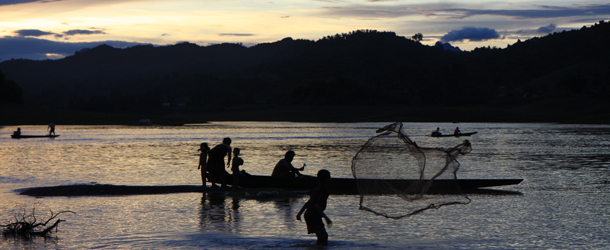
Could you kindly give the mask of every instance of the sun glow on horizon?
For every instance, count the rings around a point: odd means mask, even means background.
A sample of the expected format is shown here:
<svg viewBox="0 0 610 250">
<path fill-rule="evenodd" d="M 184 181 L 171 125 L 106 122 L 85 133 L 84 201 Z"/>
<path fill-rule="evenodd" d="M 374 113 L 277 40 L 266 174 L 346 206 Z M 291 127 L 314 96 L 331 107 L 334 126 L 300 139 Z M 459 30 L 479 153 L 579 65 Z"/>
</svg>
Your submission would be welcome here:
<svg viewBox="0 0 610 250">
<path fill-rule="evenodd" d="M 610 4 L 595 0 L 585 1 L 575 5 L 567 1 L 557 1 L 550 5 L 542 6 L 534 1 L 519 0 L 508 2 L 497 2 L 457 0 L 452 2 L 432 3 L 410 0 L 382 1 L 357 1 L 353 0 L 335 1 L 288 0 L 257 2 L 206 0 L 177 0 L 173 1 L 151 0 L 104 1 L 72 0 L 68 1 L 33 1 L 28 3 L 7 5 L 0 3 L 0 29 L 5 36 L 22 36 L 66 42 L 123 41 L 149 43 L 163 45 L 186 41 L 202 45 L 206 45 L 226 42 L 252 45 L 277 41 L 286 38 L 316 40 L 326 36 L 364 29 L 394 32 L 398 35 L 410 38 L 413 34 L 422 33 L 424 37 L 422 43 L 432 45 L 451 32 L 461 32 L 461 36 L 447 42 L 464 50 L 490 46 L 505 47 L 519 39 L 547 35 L 539 30 L 550 25 L 556 25 L 555 31 L 582 27 L 583 20 L 591 20 L 590 25 L 610 14 Z M 488 36 L 482 33 L 467 33 L 464 27 L 486 28 L 497 31 L 498 36 Z M 598 15 L 582 15 L 589 9 Z M 561 9 L 565 16 L 558 15 L 556 9 Z"/>
</svg>

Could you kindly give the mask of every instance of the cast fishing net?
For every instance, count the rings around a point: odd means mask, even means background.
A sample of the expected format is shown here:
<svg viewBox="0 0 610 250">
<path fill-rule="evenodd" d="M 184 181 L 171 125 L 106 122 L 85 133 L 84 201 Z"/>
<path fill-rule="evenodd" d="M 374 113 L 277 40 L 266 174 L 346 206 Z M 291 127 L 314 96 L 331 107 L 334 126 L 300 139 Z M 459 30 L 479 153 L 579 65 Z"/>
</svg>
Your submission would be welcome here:
<svg viewBox="0 0 610 250">
<path fill-rule="evenodd" d="M 365 210 L 384 217 L 398 219 L 410 216 L 429 209 L 437 209 L 443 206 L 449 205 L 470 203 L 468 196 L 462 192 L 456 180 L 456 173 L 460 165 L 456 158 L 471 151 L 470 143 L 466 140 L 457 146 L 448 149 L 420 147 L 407 136 L 402 130 L 403 123 L 397 122 L 377 130 L 378 135 L 371 138 L 366 142 L 352 160 L 352 173 L 357 182 L 360 195 L 360 209 Z"/>
</svg>

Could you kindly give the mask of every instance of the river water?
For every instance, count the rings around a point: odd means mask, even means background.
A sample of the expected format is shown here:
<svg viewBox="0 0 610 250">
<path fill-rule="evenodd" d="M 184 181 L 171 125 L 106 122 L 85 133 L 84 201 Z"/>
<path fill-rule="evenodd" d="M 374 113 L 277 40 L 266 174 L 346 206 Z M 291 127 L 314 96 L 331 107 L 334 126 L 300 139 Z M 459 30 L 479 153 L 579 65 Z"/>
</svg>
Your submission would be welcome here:
<svg viewBox="0 0 610 250">
<path fill-rule="evenodd" d="M 293 219 L 307 198 L 303 196 L 269 199 L 241 198 L 218 194 L 187 193 L 156 195 L 62 197 L 39 198 L 20 195 L 15 191 L 22 188 L 74 184 L 159 185 L 198 185 L 201 181 L 197 168 L 199 143 L 207 142 L 213 147 L 225 137 L 232 137 L 232 146 L 242 148 L 243 169 L 252 174 L 270 174 L 274 165 L 288 149 L 296 151 L 294 166 L 308 165 L 304 173 L 314 175 L 320 169 L 328 169 L 334 177 L 351 177 L 351 159 L 376 130 L 389 123 L 290 123 L 268 122 L 215 122 L 174 127 L 96 126 L 57 126 L 56 130 L 60 137 L 53 139 L 13 139 L 9 136 L 16 127 L 0 127 L 0 225 L 10 220 L 20 211 L 35 208 L 37 217 L 46 218 L 50 211 L 70 210 L 76 213 L 59 216 L 64 220 L 54 238 L 27 240 L 0 238 L 0 249 L 256 249 L 279 248 L 314 249 L 315 236 L 306 234 L 306 225 Z M 330 195 L 326 213 L 335 222 L 329 229 L 329 249 L 605 249 L 610 245 L 610 125 L 596 125 L 462 123 L 405 123 L 404 129 L 418 145 L 429 147 L 454 147 L 464 138 L 433 138 L 426 135 L 440 126 L 448 134 L 458 125 L 463 132 L 479 131 L 469 138 L 473 149 L 471 153 L 459 159 L 461 165 L 457 178 L 523 178 L 522 184 L 498 188 L 522 193 L 507 195 L 470 194 L 471 204 L 444 207 L 399 220 L 387 219 L 358 209 L 359 195 Z M 23 134 L 46 134 L 44 126 L 21 126 Z"/>
</svg>

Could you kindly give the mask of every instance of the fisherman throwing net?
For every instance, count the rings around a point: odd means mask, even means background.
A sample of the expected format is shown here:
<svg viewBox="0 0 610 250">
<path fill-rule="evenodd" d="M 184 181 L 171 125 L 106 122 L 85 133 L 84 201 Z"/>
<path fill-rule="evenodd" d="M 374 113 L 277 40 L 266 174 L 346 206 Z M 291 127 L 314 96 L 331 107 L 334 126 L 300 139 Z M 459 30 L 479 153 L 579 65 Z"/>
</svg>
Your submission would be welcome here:
<svg viewBox="0 0 610 250">
<path fill-rule="evenodd" d="M 398 219 L 410 216 L 432 208 L 437 209 L 443 206 L 457 204 L 467 204 L 471 202 L 468 196 L 462 193 L 456 181 L 456 173 L 459 167 L 456 157 L 469 153 L 471 149 L 470 142 L 466 140 L 461 144 L 449 149 L 420 147 L 407 136 L 402 130 L 403 123 L 397 122 L 377 130 L 378 135 L 371 138 L 366 142 L 352 160 L 352 173 L 357 182 L 360 195 L 360 209 L 388 218 Z"/>
</svg>

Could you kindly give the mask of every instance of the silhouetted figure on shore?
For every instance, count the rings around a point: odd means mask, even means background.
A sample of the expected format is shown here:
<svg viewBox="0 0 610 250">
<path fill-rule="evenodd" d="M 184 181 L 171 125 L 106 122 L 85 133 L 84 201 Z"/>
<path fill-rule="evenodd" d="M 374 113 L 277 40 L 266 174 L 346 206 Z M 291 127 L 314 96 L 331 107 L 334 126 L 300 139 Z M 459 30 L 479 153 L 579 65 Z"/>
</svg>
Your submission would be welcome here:
<svg viewBox="0 0 610 250">
<path fill-rule="evenodd" d="M 49 135 L 55 135 L 55 125 L 52 123 L 51 122 L 48 126 Z"/>
<path fill-rule="evenodd" d="M 213 148 L 210 152 L 208 163 L 208 172 L 210 173 L 210 177 L 209 181 L 211 182 L 213 187 L 215 187 L 216 183 L 220 183 L 222 187 L 226 187 L 226 180 L 228 173 L 225 169 L 224 157 L 227 156 L 227 165 L 230 165 L 232 156 L 231 155 L 232 150 L 230 146 L 232 140 L 228 137 L 223 139 L 223 143 L 218 145 Z"/>
<path fill-rule="evenodd" d="M 316 245 L 328 245 L 328 234 L 326 231 L 322 218 L 324 218 L 329 227 L 332 225 L 332 221 L 328 218 L 324 212 L 326 208 L 329 195 L 327 189 L 331 183 L 331 175 L 329 171 L 323 169 L 318 172 L 317 177 L 318 175 L 319 184 L 317 188 L 312 191 L 310 198 L 301 208 L 296 217 L 297 221 L 301 221 L 301 215 L 305 211 L 304 217 L 307 225 L 308 234 L 315 233 L 317 238 Z"/>
<path fill-rule="evenodd" d="M 462 133 L 461 132 L 457 126 L 456 129 L 454 131 L 454 135 L 458 135 Z"/>
<path fill-rule="evenodd" d="M 304 170 L 305 165 L 304 163 L 303 167 L 298 169 L 294 167 L 291 163 L 293 160 L 295 155 L 296 155 L 294 151 L 287 151 L 283 160 L 282 158 L 276 165 L 272 173 L 272 177 L 294 178 L 294 177 L 303 175 L 299 172 Z"/>
<path fill-rule="evenodd" d="M 234 150 L 233 148 L 233 158 L 231 167 L 233 178 L 233 183 L 232 187 L 238 187 L 239 185 L 240 171 L 239 166 L 244 164 L 244 160 L 240 157 L 239 158 L 240 152 L 241 151 L 239 148 L 235 148 Z"/>
<path fill-rule="evenodd" d="M 201 151 L 200 156 L 198 167 L 201 171 L 202 185 L 205 186 L 206 184 L 206 172 L 208 172 L 208 159 L 210 151 L 210 149 L 207 143 L 201 143 L 200 145 L 200 149 L 197 151 Z"/>
</svg>

